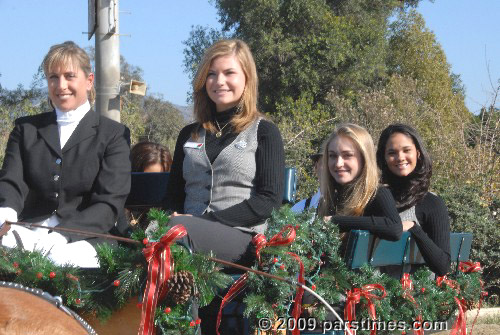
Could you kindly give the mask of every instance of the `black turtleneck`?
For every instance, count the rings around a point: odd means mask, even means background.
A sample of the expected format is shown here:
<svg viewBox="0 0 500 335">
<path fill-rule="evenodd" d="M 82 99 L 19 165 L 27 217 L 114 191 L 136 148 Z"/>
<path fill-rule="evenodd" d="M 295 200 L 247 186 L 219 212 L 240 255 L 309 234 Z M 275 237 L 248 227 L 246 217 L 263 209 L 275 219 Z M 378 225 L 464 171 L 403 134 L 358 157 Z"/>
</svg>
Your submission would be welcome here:
<svg viewBox="0 0 500 335">
<path fill-rule="evenodd" d="M 262 118 L 259 124 L 257 132 L 256 168 L 255 185 L 255 194 L 243 202 L 223 210 L 204 214 L 204 218 L 215 220 L 230 226 L 253 226 L 270 217 L 272 210 L 280 206 L 282 199 L 284 174 L 284 152 L 282 140 L 279 130 L 274 124 Z M 196 122 L 183 128 L 179 134 L 176 144 L 167 191 L 167 208 L 184 214 L 185 188 L 185 183 L 182 170 L 184 158 L 184 145 L 189 139 L 194 131 L 200 126 Z M 204 146 L 207 156 L 212 164 L 223 149 L 232 143 L 238 134 L 233 132 L 232 125 L 228 124 L 236 112 L 236 107 L 226 111 L 213 113 L 214 121 L 217 120 L 218 124 L 222 130 L 222 136 L 217 138 L 215 134 L 207 131 Z"/>
</svg>

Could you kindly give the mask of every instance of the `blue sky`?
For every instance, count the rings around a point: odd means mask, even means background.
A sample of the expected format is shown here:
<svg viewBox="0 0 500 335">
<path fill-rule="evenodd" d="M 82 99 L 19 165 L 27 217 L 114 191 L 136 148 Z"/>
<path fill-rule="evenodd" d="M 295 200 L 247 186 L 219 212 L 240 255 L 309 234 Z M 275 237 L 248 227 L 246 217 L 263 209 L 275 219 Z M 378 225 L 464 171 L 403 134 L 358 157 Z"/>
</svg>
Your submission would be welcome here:
<svg viewBox="0 0 500 335">
<path fill-rule="evenodd" d="M 193 25 L 207 25 L 215 28 L 219 27 L 215 8 L 206 0 L 184 0 L 180 1 L 162 0 L 120 0 L 120 33 L 131 36 L 122 36 L 120 40 L 120 51 L 130 64 L 140 66 L 143 70 L 149 93 L 162 93 L 167 100 L 179 105 L 185 105 L 190 82 L 182 66 L 184 46 L 181 42 L 187 39 Z M 492 89 L 490 80 L 497 85 L 500 78 L 500 0 L 437 0 L 433 3 L 423 0 L 418 10 L 423 14 L 429 28 L 435 33 L 445 52 L 454 73 L 460 74 L 466 89 L 466 103 L 471 111 L 477 111 L 484 105 L 490 103 Z M 87 0 L 0 0 L 0 44 L 2 48 L 0 55 L 0 82 L 3 87 L 13 90 L 18 84 L 29 85 L 41 61 L 51 45 L 67 40 L 72 40 L 84 47 L 94 45 L 94 39 L 88 40 L 82 32 L 87 31 Z"/>
</svg>

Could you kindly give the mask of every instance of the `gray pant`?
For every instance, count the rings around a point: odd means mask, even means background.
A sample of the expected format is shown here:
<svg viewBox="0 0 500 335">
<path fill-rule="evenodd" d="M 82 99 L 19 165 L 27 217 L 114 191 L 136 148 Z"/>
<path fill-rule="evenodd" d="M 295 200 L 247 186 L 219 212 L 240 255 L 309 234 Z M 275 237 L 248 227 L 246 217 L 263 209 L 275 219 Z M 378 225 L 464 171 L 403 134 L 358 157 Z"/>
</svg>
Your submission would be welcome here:
<svg viewBox="0 0 500 335">
<path fill-rule="evenodd" d="M 188 245 L 192 251 L 207 253 L 212 251 L 217 258 L 250 267 L 255 264 L 255 248 L 251 242 L 253 234 L 217 222 L 204 219 L 198 217 L 184 216 L 177 216 L 170 219 L 169 225 L 173 226 L 178 224 L 182 224 L 188 232 L 187 236 L 183 238 L 182 242 Z M 215 335 L 216 316 L 221 302 L 221 297 L 216 297 L 211 304 L 199 310 L 199 315 L 202 319 L 202 334 L 207 335 Z M 221 334 L 241 335 L 249 332 L 244 330 L 246 326 L 242 316 L 241 311 L 235 311 L 233 315 L 227 315 L 223 314 L 220 330 Z M 226 268 L 224 272 L 231 273 L 242 273 L 237 269 Z M 198 318 L 198 310 L 193 310 L 193 317 Z M 233 302 L 232 307 L 239 307 L 238 303 Z M 219 293 L 223 297 L 227 290 Z M 236 300 L 243 298 L 239 297 Z"/>
<path fill-rule="evenodd" d="M 184 240 L 192 251 L 206 253 L 212 251 L 217 258 L 246 266 L 252 266 L 255 261 L 255 249 L 251 241 L 253 237 L 252 233 L 242 231 L 236 228 L 225 225 L 215 221 L 212 221 L 192 216 L 177 216 L 171 218 L 169 223 L 170 227 L 181 223 L 186 229 L 188 233 Z M 236 270 L 229 272 L 237 272 Z"/>
</svg>

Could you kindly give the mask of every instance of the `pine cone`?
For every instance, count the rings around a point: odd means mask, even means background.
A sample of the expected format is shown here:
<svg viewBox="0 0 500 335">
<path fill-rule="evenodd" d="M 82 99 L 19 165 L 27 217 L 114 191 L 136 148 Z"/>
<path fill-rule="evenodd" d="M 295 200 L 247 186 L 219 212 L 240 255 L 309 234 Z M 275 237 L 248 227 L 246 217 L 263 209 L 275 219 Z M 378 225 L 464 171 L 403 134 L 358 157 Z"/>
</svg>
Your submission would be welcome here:
<svg viewBox="0 0 500 335">
<path fill-rule="evenodd" d="M 192 273 L 188 271 L 180 271 L 173 274 L 169 279 L 167 283 L 168 291 L 167 296 L 168 302 L 175 304 L 185 304 L 189 299 L 191 297 L 194 285 L 194 278 Z"/>
</svg>

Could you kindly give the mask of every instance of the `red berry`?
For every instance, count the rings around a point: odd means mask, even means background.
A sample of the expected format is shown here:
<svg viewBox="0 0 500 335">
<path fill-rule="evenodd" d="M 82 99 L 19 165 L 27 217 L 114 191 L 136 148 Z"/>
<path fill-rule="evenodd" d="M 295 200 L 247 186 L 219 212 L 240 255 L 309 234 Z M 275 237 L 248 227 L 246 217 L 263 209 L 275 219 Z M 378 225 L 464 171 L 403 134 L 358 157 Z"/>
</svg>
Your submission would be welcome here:
<svg viewBox="0 0 500 335">
<path fill-rule="evenodd" d="M 194 322 L 198 325 L 201 324 L 201 319 L 198 319 Z"/>
<path fill-rule="evenodd" d="M 406 335 L 406 332 L 404 331 L 402 331 L 402 335 Z"/>
<path fill-rule="evenodd" d="M 13 265 L 13 267 L 18 268 L 19 266 L 20 265 L 16 262 L 14 262 Z"/>
<path fill-rule="evenodd" d="M 195 321 L 191 321 L 189 325 L 192 327 L 194 327 L 196 325 Z"/>
<path fill-rule="evenodd" d="M 273 263 L 277 263 L 278 261 L 279 260 L 275 257 L 274 259 L 273 257 Z"/>
<path fill-rule="evenodd" d="M 117 287 L 120 285 L 120 280 L 115 280 L 113 283 L 114 286 Z"/>
<path fill-rule="evenodd" d="M 49 275 L 50 279 L 52 279 L 56 277 L 56 273 L 54 272 L 50 272 Z"/>
<path fill-rule="evenodd" d="M 315 287 L 317 286 L 313 284 L 311 287 L 312 290 L 315 291 L 317 287 Z"/>
<path fill-rule="evenodd" d="M 171 312 L 171 308 L 170 307 L 166 307 L 164 311 L 166 314 L 172 313 Z"/>
<path fill-rule="evenodd" d="M 285 265 L 283 263 L 281 266 L 280 264 L 280 269 L 283 270 L 285 269 Z"/>
<path fill-rule="evenodd" d="M 43 278 L 43 274 L 40 272 L 39 271 L 36 275 L 36 276 L 38 279 L 42 279 Z"/>
<path fill-rule="evenodd" d="M 295 228 L 297 230 L 301 227 L 298 225 L 296 225 Z"/>
<path fill-rule="evenodd" d="M 144 238 L 142 242 L 144 245 L 147 245 L 149 242 L 150 241 L 146 238 Z"/>
<path fill-rule="evenodd" d="M 77 298 L 76 300 L 75 298 L 75 302 L 78 306 L 81 302 L 81 299 Z"/>
<path fill-rule="evenodd" d="M 142 303 L 137 303 L 136 307 L 137 305 L 137 308 L 142 309 Z"/>
<path fill-rule="evenodd" d="M 421 290 L 422 293 L 425 293 L 426 288 L 424 287 L 422 287 Z"/>
</svg>

